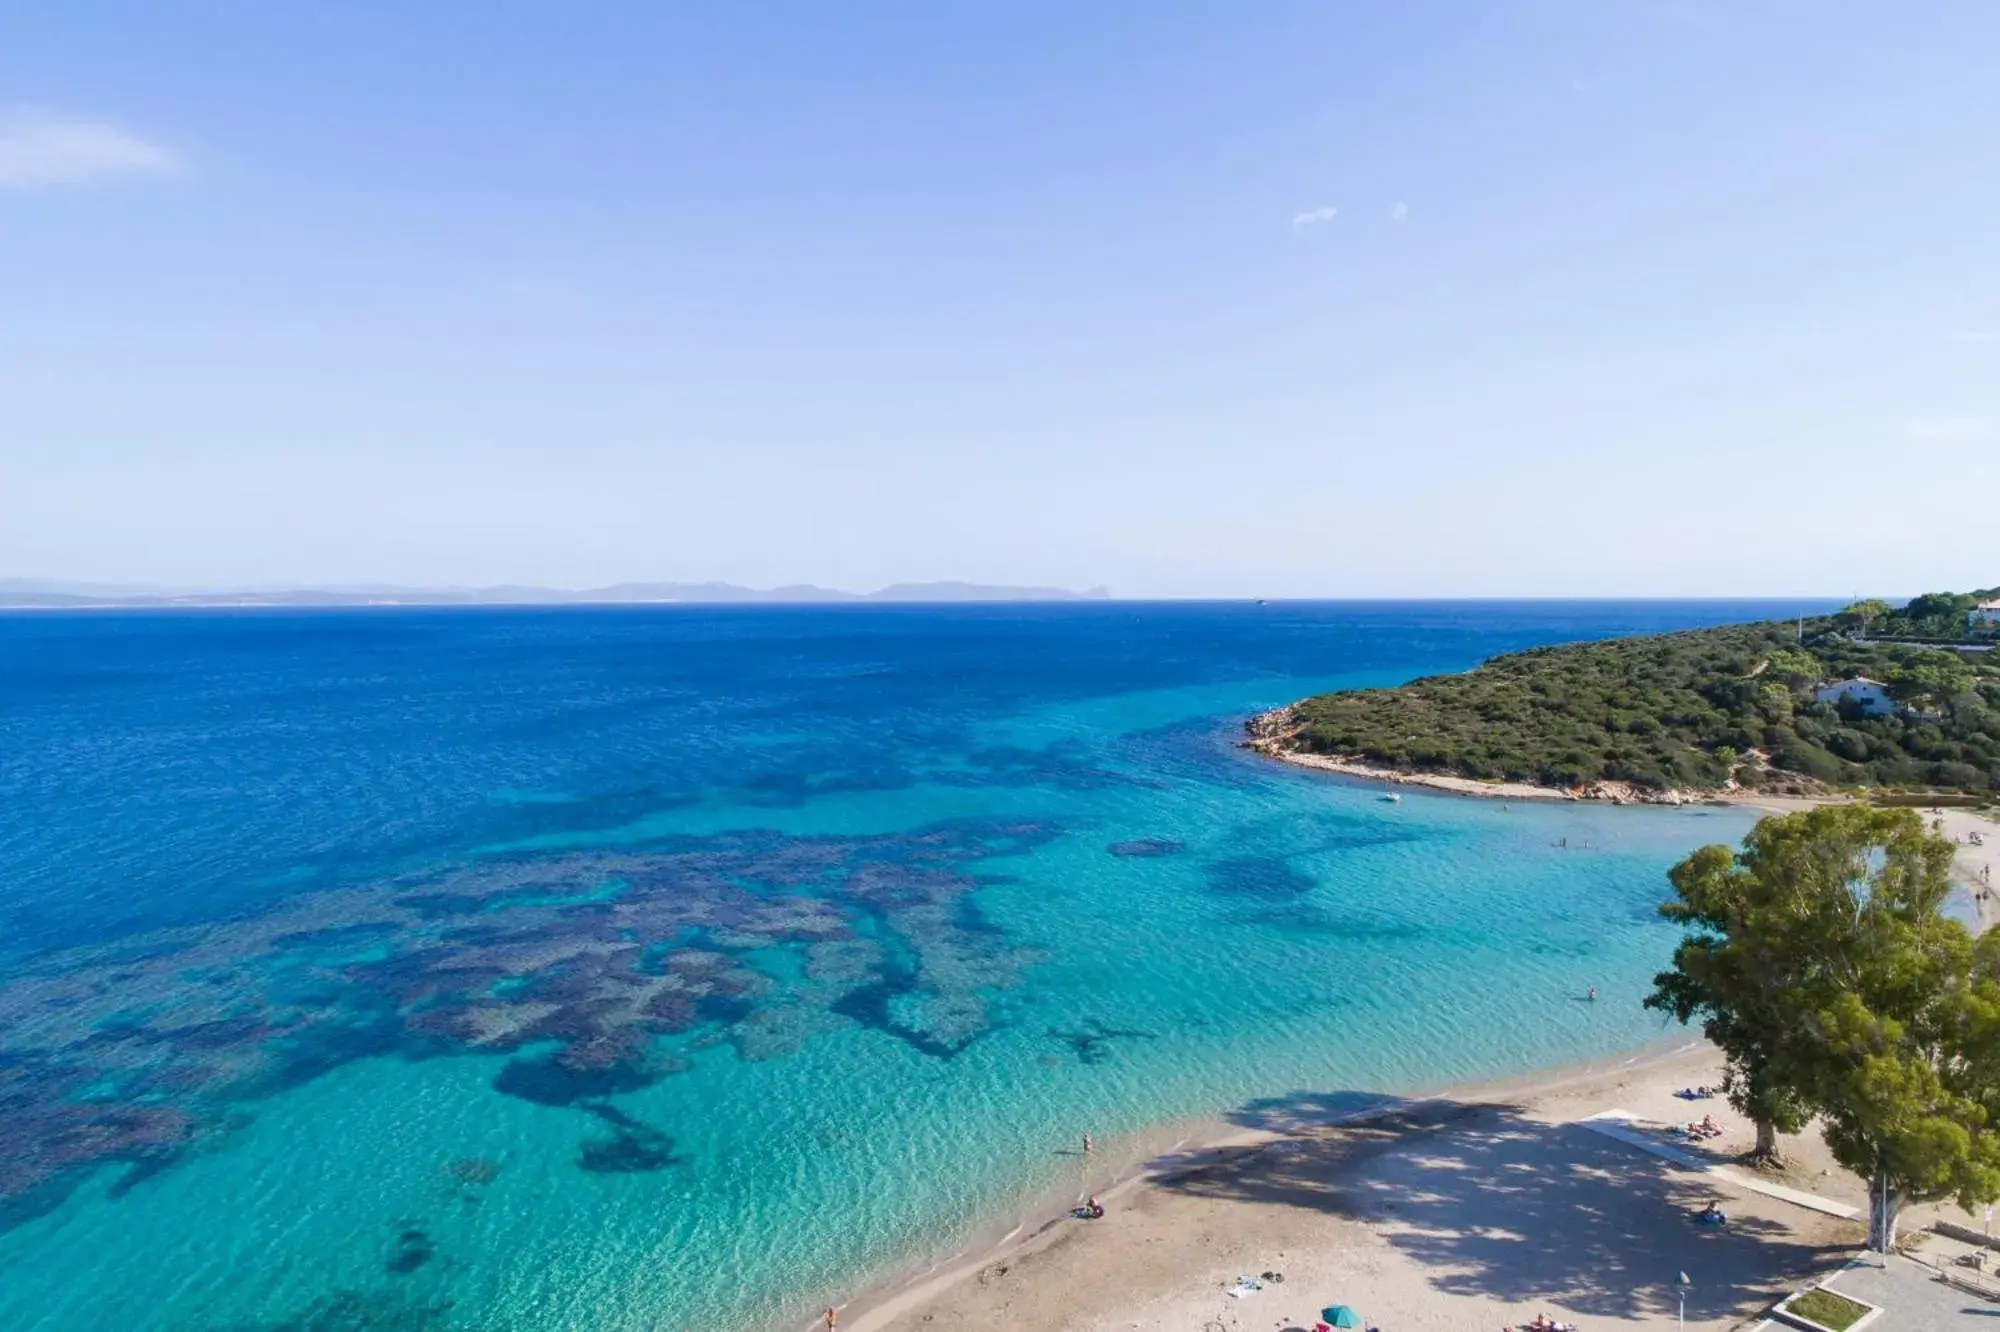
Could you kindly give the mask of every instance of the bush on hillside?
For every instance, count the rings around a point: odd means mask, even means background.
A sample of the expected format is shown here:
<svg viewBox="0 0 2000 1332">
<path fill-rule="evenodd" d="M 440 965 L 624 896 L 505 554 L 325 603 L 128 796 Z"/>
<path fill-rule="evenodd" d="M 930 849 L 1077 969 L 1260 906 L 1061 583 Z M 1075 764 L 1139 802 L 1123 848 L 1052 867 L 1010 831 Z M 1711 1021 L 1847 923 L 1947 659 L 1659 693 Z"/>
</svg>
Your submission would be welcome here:
<svg viewBox="0 0 2000 1332">
<path fill-rule="evenodd" d="M 1965 609 L 1994 593 L 1920 597 L 1901 610 L 1866 602 L 1830 617 L 1709 629 L 1535 649 L 1497 657 L 1467 673 L 1421 679 L 1399 687 L 1322 695 L 1293 706 L 1293 746 L 1311 752 L 1357 758 L 1401 769 L 1523 781 L 1568 788 L 1605 780 L 1650 788 L 1720 789 L 1730 783 L 1759 784 L 1790 774 L 1830 785 L 2000 790 L 2000 666 L 1993 657 L 1875 642 L 1873 638 L 1964 624 Z M 1860 675 L 1885 682 L 1901 707 L 1892 715 L 1874 716 L 1815 700 L 1820 683 Z M 1759 772 L 1758 751 L 1773 772 Z"/>
</svg>

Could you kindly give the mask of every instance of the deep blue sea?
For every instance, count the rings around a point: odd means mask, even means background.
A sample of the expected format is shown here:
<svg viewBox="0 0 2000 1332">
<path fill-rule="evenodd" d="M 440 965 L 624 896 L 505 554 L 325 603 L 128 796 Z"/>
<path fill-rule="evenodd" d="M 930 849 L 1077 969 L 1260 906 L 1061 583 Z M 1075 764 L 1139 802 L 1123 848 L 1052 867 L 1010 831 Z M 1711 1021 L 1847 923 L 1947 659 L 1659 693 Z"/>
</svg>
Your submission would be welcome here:
<svg viewBox="0 0 2000 1332">
<path fill-rule="evenodd" d="M 1653 914 L 1673 859 L 1747 829 L 1741 813 L 1515 805 L 1376 790 L 1257 759 L 1235 748 L 1246 714 L 1317 690 L 1395 682 L 1536 644 L 1791 614 L 1818 603 L 1481 603 L 25 613 L 0 616 L 0 1325 L 11 1332 L 758 1329 L 786 1327 L 890 1271 L 947 1254 L 986 1219 L 1083 1175 L 1069 1148 L 1090 1130 L 1108 1171 L 1152 1128 L 1275 1095 L 1416 1088 L 1616 1053 L 1665 1034 L 1638 1002 L 1674 940 Z"/>
</svg>

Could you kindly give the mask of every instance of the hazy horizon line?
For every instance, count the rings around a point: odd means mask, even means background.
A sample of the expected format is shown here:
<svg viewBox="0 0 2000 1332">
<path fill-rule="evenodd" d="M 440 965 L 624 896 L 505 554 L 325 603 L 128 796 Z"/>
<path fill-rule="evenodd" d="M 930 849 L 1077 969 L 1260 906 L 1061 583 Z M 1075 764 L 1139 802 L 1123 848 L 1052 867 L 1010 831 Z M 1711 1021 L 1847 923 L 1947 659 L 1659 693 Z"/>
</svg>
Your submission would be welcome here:
<svg viewBox="0 0 2000 1332">
<path fill-rule="evenodd" d="M 1844 604 L 1862 594 L 1790 591 L 1711 593 L 1694 592 L 1564 593 L 1543 592 L 1463 593 L 1188 594 L 1119 594 L 1102 585 L 1079 591 L 1064 587 L 977 583 L 959 580 L 890 583 L 864 592 L 799 582 L 761 588 L 718 580 L 691 582 L 630 580 L 581 588 L 513 582 L 433 584 L 368 582 L 225 584 L 201 585 L 0 577 L 0 607 L 15 609 L 159 608 L 394 608 L 399 606 L 532 607 L 578 606 L 927 604 L 1198 603 L 1599 603 L 1614 602 L 1803 603 L 1805 607 Z"/>
</svg>

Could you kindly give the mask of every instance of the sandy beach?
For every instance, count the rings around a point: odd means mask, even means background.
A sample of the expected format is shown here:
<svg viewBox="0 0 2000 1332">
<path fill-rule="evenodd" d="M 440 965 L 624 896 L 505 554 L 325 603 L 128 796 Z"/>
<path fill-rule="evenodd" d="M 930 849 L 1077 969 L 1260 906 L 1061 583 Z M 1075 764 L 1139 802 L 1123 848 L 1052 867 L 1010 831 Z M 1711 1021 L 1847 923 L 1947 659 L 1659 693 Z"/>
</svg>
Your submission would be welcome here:
<svg viewBox="0 0 2000 1332">
<path fill-rule="evenodd" d="M 1587 1070 L 1554 1070 L 1505 1084 L 1355 1105 L 1354 1098 L 1305 1093 L 1250 1107 L 1188 1135 L 1192 1143 L 1143 1161 L 1106 1186 L 1080 1176 L 1074 1195 L 1048 1198 L 1041 1218 L 923 1274 L 871 1292 L 844 1309 L 839 1325 L 850 1332 L 1114 1332 L 1240 1332 L 1312 1328 L 1323 1305 L 1346 1302 L 1383 1330 L 1518 1327 L 1539 1313 L 1586 1328 L 1675 1326 L 1680 1312 L 1675 1277 L 1690 1273 L 1686 1326 L 1718 1330 L 1753 1325 L 1776 1298 L 1840 1267 L 1862 1243 L 1861 1223 L 1751 1190 L 1744 1179 L 1784 1185 L 1838 1206 L 1866 1209 L 1865 1185 L 1835 1164 L 1815 1130 L 1782 1140 L 1783 1173 L 1752 1173 L 1731 1163 L 1752 1145 L 1751 1126 L 1721 1098 L 1683 1100 L 1680 1089 L 1720 1084 L 1722 1060 L 1704 1041 L 1694 1040 Z M 1725 1133 L 1692 1153 L 1726 1169 L 1722 1177 L 1648 1154 L 1584 1123 L 1612 1111 L 1662 1126 L 1712 1116 Z M 1954 877 L 1975 890 L 2000 858 L 2000 825 L 1989 812 L 1924 811 L 1960 848 Z M 1939 1213 L 1975 1225 L 1954 1209 L 1914 1206 L 1903 1214 L 1906 1234 Z M 1084 1221 L 1066 1209 L 1096 1187 L 1107 1215 Z M 1696 1226 L 1691 1215 L 1714 1200 L 1730 1215 L 1726 1228 Z M 1740 803 L 1781 813 L 1813 802 L 1766 796 Z M 1974 892 L 1983 929 L 1993 907 Z M 1232 1296 L 1244 1277 L 1262 1288 Z"/>
<path fill-rule="evenodd" d="M 1349 758 L 1339 758 L 1285 749 L 1256 742 L 1251 747 L 1277 761 L 1374 782 L 1422 787 L 1457 794 L 1507 800 L 1572 801 L 1587 799 L 1612 799 L 1611 795 L 1593 796 L 1581 792 L 1517 781 L 1484 781 L 1456 775 L 1406 771 Z M 1695 797 L 1675 792 L 1663 793 L 1659 799 L 1642 801 L 1625 796 L 1619 803 L 1683 804 L 1695 801 Z"/>
<path fill-rule="evenodd" d="M 1971 895 L 1980 930 L 1988 929 L 2000 915 L 1993 894 L 2000 885 L 2000 810 L 1940 809 L 1923 813 L 1935 829 L 1958 844 L 1953 867 L 1953 876 Z"/>
<path fill-rule="evenodd" d="M 1586 1327 L 1672 1326 L 1677 1316 L 1676 1274 L 1697 1273 L 1687 1326 L 1732 1328 L 1789 1290 L 1845 1260 L 1861 1237 L 1861 1226 L 1676 1165 L 1585 1127 L 1581 1121 L 1612 1109 L 1668 1124 L 1712 1115 L 1726 1130 L 1705 1152 L 1719 1163 L 1749 1147 L 1751 1130 L 1721 1099 L 1681 1100 L 1676 1090 L 1720 1081 L 1720 1058 L 1702 1043 L 1607 1071 L 1381 1103 L 1340 1124 L 1324 1122 L 1329 1105 L 1307 1094 L 1233 1115 L 1234 1139 L 1219 1146 L 1161 1156 L 1102 1198 L 1107 1215 L 1091 1222 L 1055 1213 L 1035 1231 L 932 1277 L 873 1294 L 844 1313 L 840 1325 L 855 1332 L 1188 1330 L 1310 1329 L 1323 1305 L 1346 1302 L 1382 1329 L 1504 1328 L 1542 1313 Z M 1815 1136 L 1787 1140 L 1787 1185 L 1856 1207 L 1864 1202 L 1860 1183 L 1834 1169 Z M 1713 1199 L 1730 1214 L 1726 1228 L 1696 1226 L 1691 1215 Z M 1227 1291 L 1245 1276 L 1262 1287 L 1238 1297 Z"/>
<path fill-rule="evenodd" d="M 1814 796 L 1788 795 L 1739 789 L 1725 791 L 1643 788 L 1624 782 L 1602 781 L 1571 789 L 1518 781 L 1482 780 L 1457 775 L 1397 769 L 1351 757 L 1341 758 L 1290 749 L 1269 736 L 1257 736 L 1244 746 L 1274 761 L 1380 784 L 1416 787 L 1458 795 L 1514 801 L 1591 802 L 1632 805 L 1680 806 L 1694 804 L 1731 805 L 1777 812 L 1842 801 L 1848 797 L 1837 795 Z"/>
</svg>

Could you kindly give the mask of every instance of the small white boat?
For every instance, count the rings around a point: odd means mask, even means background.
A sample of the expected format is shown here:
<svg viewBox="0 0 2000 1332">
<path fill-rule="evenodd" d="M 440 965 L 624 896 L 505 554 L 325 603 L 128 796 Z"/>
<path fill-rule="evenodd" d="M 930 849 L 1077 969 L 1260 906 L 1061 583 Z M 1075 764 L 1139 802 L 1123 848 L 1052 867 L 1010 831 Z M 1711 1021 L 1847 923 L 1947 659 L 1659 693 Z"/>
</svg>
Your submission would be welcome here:
<svg viewBox="0 0 2000 1332">
<path fill-rule="evenodd" d="M 1381 794 L 1378 798 L 1382 801 L 1390 803 L 1396 803 L 1401 801 L 1402 795 L 1394 792 Z"/>
</svg>

